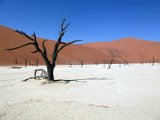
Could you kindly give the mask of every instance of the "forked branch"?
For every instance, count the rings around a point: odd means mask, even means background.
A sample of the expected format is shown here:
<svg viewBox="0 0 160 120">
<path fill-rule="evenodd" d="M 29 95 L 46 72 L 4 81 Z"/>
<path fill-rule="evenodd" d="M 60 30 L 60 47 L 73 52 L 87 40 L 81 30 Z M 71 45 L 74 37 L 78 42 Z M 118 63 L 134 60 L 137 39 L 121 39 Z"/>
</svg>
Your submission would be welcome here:
<svg viewBox="0 0 160 120">
<path fill-rule="evenodd" d="M 55 64 L 58 54 L 62 49 L 71 44 L 77 42 L 81 40 L 75 40 L 73 41 L 68 43 L 62 42 L 62 38 L 65 33 L 67 29 L 70 24 L 66 24 L 65 26 L 65 19 L 64 19 L 61 24 L 61 28 L 59 32 L 59 36 L 55 45 L 54 50 L 52 56 L 53 56 L 52 59 L 52 65 L 55 66 Z M 61 44 L 62 46 L 59 48 L 59 47 Z"/>
<path fill-rule="evenodd" d="M 46 52 L 45 42 L 48 40 L 44 40 L 42 43 L 42 50 L 39 46 L 39 42 L 38 44 L 37 39 L 35 32 L 33 32 L 32 37 L 31 37 L 24 32 L 22 31 L 16 30 L 16 32 L 23 36 L 24 36 L 30 40 L 34 42 L 30 42 L 23 45 L 20 45 L 20 46 L 8 49 L 5 49 L 10 51 L 15 50 L 29 45 L 33 45 L 35 49 L 35 51 L 30 52 L 33 53 L 38 53 L 36 52 L 40 53 L 44 60 L 46 64 L 50 64 L 50 62 L 47 56 L 47 50 Z"/>
<path fill-rule="evenodd" d="M 57 53 L 58 53 L 64 48 L 76 42 L 83 41 L 81 40 L 75 40 L 73 41 L 72 41 L 68 43 L 65 44 L 58 49 Z"/>
<path fill-rule="evenodd" d="M 16 30 L 16 32 L 24 36 L 30 40 L 33 41 L 35 40 L 24 32 L 22 31 Z"/>
</svg>

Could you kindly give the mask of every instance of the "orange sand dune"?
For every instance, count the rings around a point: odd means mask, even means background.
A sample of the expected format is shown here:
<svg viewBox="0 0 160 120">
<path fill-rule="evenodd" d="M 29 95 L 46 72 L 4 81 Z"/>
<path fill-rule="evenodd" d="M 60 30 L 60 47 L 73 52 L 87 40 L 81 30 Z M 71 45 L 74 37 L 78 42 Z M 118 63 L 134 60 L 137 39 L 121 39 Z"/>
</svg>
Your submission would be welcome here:
<svg viewBox="0 0 160 120">
<path fill-rule="evenodd" d="M 113 58 L 114 56 L 114 63 L 121 63 L 126 61 L 131 62 L 149 62 L 151 61 L 153 57 L 158 60 L 160 60 L 160 42 L 156 42 L 146 41 L 138 39 L 132 38 L 126 38 L 118 40 L 117 40 L 110 42 L 99 42 L 91 43 L 80 45 L 72 45 L 66 48 L 59 54 L 57 62 L 59 64 L 80 64 L 82 60 L 85 64 L 102 63 L 107 62 Z M 11 48 L 27 43 L 29 40 L 23 37 L 17 33 L 13 30 L 4 26 L 0 26 L 0 65 L 11 65 L 16 64 L 15 61 L 16 59 L 18 63 L 18 65 L 24 65 L 26 60 L 29 60 L 28 64 L 35 64 L 36 60 L 37 59 L 38 59 L 40 64 L 44 64 L 42 59 L 41 56 L 37 53 L 34 54 L 30 52 L 35 50 L 33 46 L 29 46 L 13 51 L 7 51 L 4 49 Z M 49 58 L 51 59 L 52 53 L 54 47 L 55 41 L 51 40 L 48 40 L 46 44 Z M 42 38 L 38 38 L 40 45 L 43 39 Z"/>
<path fill-rule="evenodd" d="M 160 59 L 160 42 L 155 42 L 147 41 L 130 37 L 128 38 L 124 38 L 119 40 L 115 40 L 111 42 L 98 42 L 86 44 L 84 46 L 96 49 L 100 51 L 109 56 L 114 56 L 114 59 L 117 61 L 122 62 L 126 61 L 131 62 L 150 62 L 153 58 L 154 57 L 158 62 Z M 111 54 L 113 55 L 110 55 Z"/>
<path fill-rule="evenodd" d="M 11 48 L 30 42 L 29 40 L 23 37 L 17 33 L 13 30 L 9 28 L 2 26 L 0 26 L 0 65 L 8 65 L 15 64 L 15 59 L 17 59 L 19 65 L 23 65 L 25 64 L 25 60 L 26 60 L 30 61 L 27 63 L 31 64 L 35 64 L 37 58 L 38 60 L 39 58 L 39 63 L 42 64 L 44 64 L 42 59 L 40 55 L 37 53 L 34 54 L 30 52 L 35 50 L 33 46 L 28 46 L 17 50 L 11 51 L 7 51 L 4 49 Z M 99 51 L 95 49 L 86 47 L 81 45 L 71 45 L 71 46 L 64 48 L 64 50 L 59 54 L 57 62 L 59 64 L 80 64 L 81 62 L 82 61 L 87 64 L 89 63 L 102 62 L 103 59 L 105 58 L 103 54 Z M 51 58 L 53 49 L 54 47 L 55 41 L 51 40 L 46 41 L 46 45 L 48 53 L 49 58 Z M 42 39 L 40 38 L 38 39 L 41 44 L 42 40 Z"/>
</svg>

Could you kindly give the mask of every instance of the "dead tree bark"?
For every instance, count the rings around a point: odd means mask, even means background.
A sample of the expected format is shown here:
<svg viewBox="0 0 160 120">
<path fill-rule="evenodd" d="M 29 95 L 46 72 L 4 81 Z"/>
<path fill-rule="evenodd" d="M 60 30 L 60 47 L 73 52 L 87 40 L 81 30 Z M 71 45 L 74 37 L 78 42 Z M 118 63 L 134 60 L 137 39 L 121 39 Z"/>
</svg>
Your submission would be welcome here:
<svg viewBox="0 0 160 120">
<path fill-rule="evenodd" d="M 41 71 L 40 79 L 42 77 L 43 78 L 47 78 L 48 76 L 47 72 L 45 71 L 47 70 L 41 69 L 36 69 L 34 75 L 35 79 L 37 76 L 37 72 L 40 71 Z"/>
<path fill-rule="evenodd" d="M 62 43 L 62 38 L 66 32 L 69 25 L 70 24 L 66 24 L 65 26 L 65 19 L 64 19 L 61 24 L 61 27 L 59 32 L 59 36 L 54 47 L 54 49 L 52 55 L 52 60 L 50 61 L 47 55 L 47 50 L 45 44 L 47 40 L 43 40 L 42 44 L 42 48 L 38 47 L 40 46 L 38 42 L 37 43 L 37 38 L 35 33 L 33 32 L 32 36 L 27 35 L 26 33 L 22 31 L 16 30 L 16 32 L 25 37 L 29 40 L 31 41 L 23 45 L 20 45 L 20 46 L 8 49 L 5 49 L 10 51 L 15 50 L 29 45 L 33 45 L 35 49 L 36 50 L 31 52 L 34 53 L 39 53 L 42 57 L 44 61 L 47 68 L 48 78 L 49 81 L 53 81 L 55 80 L 54 77 L 54 70 L 56 63 L 57 57 L 60 52 L 61 51 L 66 47 L 76 42 L 80 41 L 82 40 L 74 40 L 70 42 L 67 43 L 63 42 Z"/>
<path fill-rule="evenodd" d="M 36 79 L 40 80 L 41 78 L 44 79 L 48 78 L 48 76 L 47 72 L 43 69 L 36 69 L 34 72 L 34 77 L 30 77 L 24 80 L 21 81 L 24 82 L 25 82 L 29 80 L 30 79 Z M 41 74 L 39 75 L 36 74 L 38 73 L 36 72 L 41 71 Z"/>
</svg>

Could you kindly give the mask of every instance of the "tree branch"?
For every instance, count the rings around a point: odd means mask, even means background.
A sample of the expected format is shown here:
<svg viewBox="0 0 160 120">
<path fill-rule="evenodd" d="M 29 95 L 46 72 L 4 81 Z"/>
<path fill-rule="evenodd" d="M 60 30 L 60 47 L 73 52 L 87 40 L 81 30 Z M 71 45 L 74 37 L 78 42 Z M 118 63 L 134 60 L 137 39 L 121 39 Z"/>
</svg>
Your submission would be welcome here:
<svg viewBox="0 0 160 120">
<path fill-rule="evenodd" d="M 32 38 L 24 32 L 22 31 L 16 30 L 16 32 L 24 36 L 30 40 L 33 41 L 35 40 Z"/>
<path fill-rule="evenodd" d="M 32 36 L 35 38 L 33 39 L 35 42 L 36 38 L 37 40 L 35 32 L 33 32 Z"/>
<path fill-rule="evenodd" d="M 36 51 L 32 51 L 31 53 L 36 53 L 40 51 L 34 50 Z"/>
<path fill-rule="evenodd" d="M 63 42 L 59 43 L 62 44 L 63 44 L 63 45 L 67 43 Z"/>
<path fill-rule="evenodd" d="M 69 22 L 68 24 L 63 27 L 63 29 L 66 33 L 66 30 L 70 24 Z"/>
<path fill-rule="evenodd" d="M 56 64 L 55 63 L 57 57 L 57 53 L 59 52 L 57 52 L 60 44 L 64 44 L 66 43 L 62 42 L 61 43 L 63 35 L 65 34 L 66 30 L 69 25 L 70 24 L 65 25 L 65 20 L 64 18 L 61 24 L 61 28 L 59 32 L 59 36 L 55 45 L 54 48 L 52 60 L 52 64 Z"/>
<path fill-rule="evenodd" d="M 65 25 L 65 20 L 64 18 L 61 24 L 61 31 L 59 31 L 59 37 L 58 41 L 61 40 L 61 39 L 67 30 L 66 30 L 70 24 L 69 23 Z"/>
<path fill-rule="evenodd" d="M 46 47 L 45 46 L 45 42 L 48 40 L 44 40 L 42 43 L 42 46 L 44 54 L 48 55 L 47 54 Z"/>
<path fill-rule="evenodd" d="M 58 53 L 64 48 L 76 42 L 83 41 L 81 40 L 75 40 L 73 41 L 72 41 L 68 43 L 65 44 L 58 49 L 57 53 Z"/>
<path fill-rule="evenodd" d="M 31 37 L 24 32 L 22 31 L 16 30 L 16 32 L 23 36 L 24 36 L 30 40 L 34 42 L 30 43 L 28 43 L 14 48 L 8 49 L 5 50 L 11 50 L 9 51 L 17 49 L 30 45 L 34 45 L 35 51 L 32 51 L 32 53 L 38 53 L 36 52 L 40 53 L 44 60 L 47 66 L 48 65 L 50 64 L 50 62 L 48 58 L 46 53 L 46 49 L 43 41 L 42 46 L 44 50 L 43 52 L 42 50 L 39 46 L 39 43 L 37 42 L 37 38 L 35 33 L 33 31 L 32 37 Z"/>
<path fill-rule="evenodd" d="M 7 49 L 5 50 L 9 50 L 9 51 L 18 49 L 29 45 L 33 45 L 35 43 L 28 43 L 14 48 Z"/>
</svg>

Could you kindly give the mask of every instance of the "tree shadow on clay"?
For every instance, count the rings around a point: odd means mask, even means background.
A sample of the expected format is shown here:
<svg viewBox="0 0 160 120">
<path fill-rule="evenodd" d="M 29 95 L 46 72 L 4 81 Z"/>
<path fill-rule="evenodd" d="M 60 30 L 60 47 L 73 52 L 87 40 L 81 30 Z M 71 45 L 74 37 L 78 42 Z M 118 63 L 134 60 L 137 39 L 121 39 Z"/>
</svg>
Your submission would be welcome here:
<svg viewBox="0 0 160 120">
<path fill-rule="evenodd" d="M 50 84 L 55 83 L 60 83 L 67 84 L 71 82 L 76 82 L 87 83 L 87 81 L 103 81 L 107 80 L 105 81 L 111 80 L 115 80 L 112 78 L 106 78 L 104 77 L 100 78 L 94 77 L 92 78 L 85 78 L 75 79 L 67 80 L 63 79 L 59 79 L 52 81 L 46 81 L 42 82 L 42 85 Z"/>
</svg>

